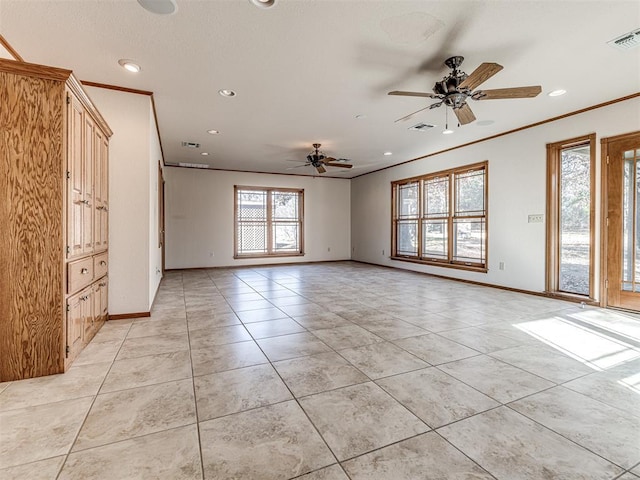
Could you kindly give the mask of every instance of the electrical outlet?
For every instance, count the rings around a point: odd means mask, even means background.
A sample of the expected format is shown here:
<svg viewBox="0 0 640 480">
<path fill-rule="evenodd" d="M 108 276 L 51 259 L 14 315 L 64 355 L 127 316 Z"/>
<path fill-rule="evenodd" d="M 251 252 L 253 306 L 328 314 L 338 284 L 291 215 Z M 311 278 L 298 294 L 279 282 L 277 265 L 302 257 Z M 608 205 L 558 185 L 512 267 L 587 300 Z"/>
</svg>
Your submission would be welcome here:
<svg viewBox="0 0 640 480">
<path fill-rule="evenodd" d="M 505 268 L 505 263 L 503 262 L 499 262 L 499 270 L 504 270 Z"/>
<path fill-rule="evenodd" d="M 214 252 L 212 251 L 210 251 L 209 254 L 210 257 L 214 257 Z"/>
<path fill-rule="evenodd" d="M 331 250 L 331 248 L 329 247 L 327 247 L 327 252 L 330 252 Z"/>
<path fill-rule="evenodd" d="M 383 248 L 382 253 L 383 257 L 385 255 L 385 251 Z"/>
<path fill-rule="evenodd" d="M 528 223 L 543 223 L 544 219 L 544 215 L 542 214 L 531 214 L 529 215 L 528 216 Z"/>
</svg>

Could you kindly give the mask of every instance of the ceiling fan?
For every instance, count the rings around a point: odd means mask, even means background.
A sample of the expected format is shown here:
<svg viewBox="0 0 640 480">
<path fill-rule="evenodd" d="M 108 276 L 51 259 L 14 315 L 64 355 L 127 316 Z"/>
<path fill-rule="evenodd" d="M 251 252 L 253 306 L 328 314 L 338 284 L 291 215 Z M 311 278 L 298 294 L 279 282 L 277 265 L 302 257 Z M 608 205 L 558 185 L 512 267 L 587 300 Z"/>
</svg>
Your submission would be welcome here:
<svg viewBox="0 0 640 480">
<path fill-rule="evenodd" d="M 299 167 L 312 165 L 321 174 L 326 172 L 325 166 L 334 167 L 346 168 L 348 169 L 353 167 L 353 165 L 349 163 L 344 163 L 350 161 L 346 159 L 338 159 L 326 156 L 319 150 L 322 144 L 314 143 L 313 146 L 314 150 L 308 154 L 306 158 L 307 162 L 303 165 L 299 165 Z M 290 167 L 294 169 L 298 167 Z"/>
<path fill-rule="evenodd" d="M 469 75 L 459 69 L 465 57 L 460 56 L 454 56 L 449 58 L 443 63 L 453 70 L 440 81 L 436 82 L 433 89 L 434 93 L 428 93 L 401 91 L 392 91 L 387 94 L 390 95 L 424 97 L 439 100 L 430 105 L 397 120 L 396 122 L 405 120 L 422 111 L 439 107 L 443 104 L 452 108 L 460 124 L 464 125 L 473 122 L 476 117 L 467 103 L 467 99 L 480 100 L 527 98 L 536 97 L 541 91 L 541 86 L 531 86 L 484 90 L 473 90 L 504 68 L 500 64 L 494 63 L 483 63 Z"/>
</svg>

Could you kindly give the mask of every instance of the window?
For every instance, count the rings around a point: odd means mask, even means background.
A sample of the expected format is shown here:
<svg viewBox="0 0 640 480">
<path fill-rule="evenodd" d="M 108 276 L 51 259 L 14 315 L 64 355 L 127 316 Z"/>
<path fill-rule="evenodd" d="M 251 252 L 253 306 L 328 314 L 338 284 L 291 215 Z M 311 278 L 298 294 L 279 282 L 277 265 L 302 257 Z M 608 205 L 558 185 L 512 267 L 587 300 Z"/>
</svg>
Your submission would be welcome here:
<svg viewBox="0 0 640 480">
<path fill-rule="evenodd" d="M 392 254 L 394 258 L 453 267 L 486 270 L 487 236 L 487 162 L 395 182 L 392 183 L 393 199 L 393 243 Z"/>
<path fill-rule="evenodd" d="M 235 258 L 242 257 L 283 256 L 303 255 L 303 190 L 277 188 L 245 187 L 235 186 Z"/>
<path fill-rule="evenodd" d="M 593 203 L 594 187 L 594 167 L 595 135 L 591 135 L 547 145 L 547 291 L 553 294 L 592 297 L 593 273 L 594 213 Z"/>
</svg>

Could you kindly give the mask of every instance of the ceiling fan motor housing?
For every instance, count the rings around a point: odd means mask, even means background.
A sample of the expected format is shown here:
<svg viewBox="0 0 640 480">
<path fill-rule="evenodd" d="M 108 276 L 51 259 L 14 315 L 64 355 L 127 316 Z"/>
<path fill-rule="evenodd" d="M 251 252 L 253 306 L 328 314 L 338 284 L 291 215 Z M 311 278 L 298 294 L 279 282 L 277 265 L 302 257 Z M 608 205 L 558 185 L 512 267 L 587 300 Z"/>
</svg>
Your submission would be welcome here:
<svg viewBox="0 0 640 480">
<path fill-rule="evenodd" d="M 445 104 L 450 107 L 456 109 L 462 107 L 466 102 L 468 95 L 465 91 L 462 93 L 454 93 L 448 94 L 444 100 Z"/>
</svg>

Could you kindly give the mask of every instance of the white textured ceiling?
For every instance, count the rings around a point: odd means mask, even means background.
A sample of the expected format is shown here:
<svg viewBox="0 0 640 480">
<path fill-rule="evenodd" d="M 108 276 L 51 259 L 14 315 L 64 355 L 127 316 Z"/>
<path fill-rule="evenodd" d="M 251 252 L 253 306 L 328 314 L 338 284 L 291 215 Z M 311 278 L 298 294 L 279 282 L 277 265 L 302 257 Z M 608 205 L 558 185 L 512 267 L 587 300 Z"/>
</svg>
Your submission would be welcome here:
<svg viewBox="0 0 640 480">
<path fill-rule="evenodd" d="M 135 0 L 82 0 L 70 1 L 0 0 L 0 33 L 26 61 L 72 69 L 80 79 L 154 92 L 165 162 L 209 163 L 213 168 L 277 173 L 316 174 L 314 167 L 289 168 L 303 161 L 313 142 L 320 142 L 326 155 L 352 159 L 353 170 L 329 168 L 327 175 L 347 178 L 640 91 L 640 48 L 621 53 L 605 42 L 640 26 L 640 1 L 522 1 L 280 0 L 271 10 L 258 9 L 247 0 L 177 0 L 178 12 L 166 17 L 144 11 Z M 463 71 L 470 73 L 483 62 L 497 62 L 505 68 L 481 86 L 487 89 L 541 84 L 544 92 L 534 99 L 469 101 L 479 121 L 458 128 L 450 110 L 449 124 L 456 126 L 454 135 L 442 135 L 446 108 L 433 109 L 400 124 L 393 121 L 432 102 L 427 99 L 386 96 L 389 90 L 431 91 L 432 85 L 449 70 L 441 63 L 451 55 L 464 55 Z M 143 69 L 137 76 L 123 70 L 116 62 L 122 58 L 134 59 Z M 413 132 L 407 128 L 419 121 L 439 125 L 428 132 Z M 199 152 L 181 147 L 182 140 L 201 143 Z M 568 90 L 566 96 L 551 98 L 546 93 L 559 87 Z M 218 89 L 235 89 L 236 98 L 222 98 Z M 207 135 L 207 129 L 219 129 L 220 135 Z"/>
</svg>

